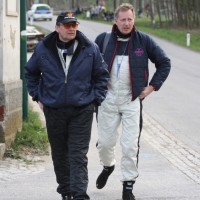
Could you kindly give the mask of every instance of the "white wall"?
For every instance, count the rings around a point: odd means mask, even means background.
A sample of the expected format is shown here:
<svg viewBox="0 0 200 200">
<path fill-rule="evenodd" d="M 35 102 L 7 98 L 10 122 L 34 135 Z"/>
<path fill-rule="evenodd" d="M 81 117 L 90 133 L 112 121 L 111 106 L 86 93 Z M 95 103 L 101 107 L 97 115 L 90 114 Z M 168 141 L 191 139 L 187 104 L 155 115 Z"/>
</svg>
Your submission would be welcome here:
<svg viewBox="0 0 200 200">
<path fill-rule="evenodd" d="M 4 83 L 8 82 L 12 82 L 20 79 L 20 0 L 4 0 L 0 2 L 3 4 L 3 12 L 1 22 L 1 32 L 3 32 L 0 36 L 3 43 L 2 45 L 3 47 L 3 51 L 1 52 L 0 58 L 3 58 L 3 71 L 1 68 L 0 71 L 3 75 L 4 76 L 0 79 Z"/>
<path fill-rule="evenodd" d="M 2 34 L 3 36 L 3 30 L 2 26 L 3 22 L 3 3 L 4 2 L 0 1 L 0 82 L 2 82 L 3 76 L 3 39 Z"/>
</svg>

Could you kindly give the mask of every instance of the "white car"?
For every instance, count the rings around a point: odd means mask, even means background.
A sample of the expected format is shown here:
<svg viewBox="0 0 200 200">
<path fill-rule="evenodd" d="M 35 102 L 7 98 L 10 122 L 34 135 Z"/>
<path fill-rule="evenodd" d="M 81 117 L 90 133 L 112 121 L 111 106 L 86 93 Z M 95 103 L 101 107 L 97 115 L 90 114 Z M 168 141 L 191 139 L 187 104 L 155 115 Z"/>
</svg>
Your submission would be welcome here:
<svg viewBox="0 0 200 200">
<path fill-rule="evenodd" d="M 41 20 L 49 20 L 51 21 L 53 17 L 53 9 L 47 4 L 33 4 L 31 8 L 32 9 L 27 11 L 27 16 L 28 20 L 34 20 L 32 21 Z"/>
</svg>

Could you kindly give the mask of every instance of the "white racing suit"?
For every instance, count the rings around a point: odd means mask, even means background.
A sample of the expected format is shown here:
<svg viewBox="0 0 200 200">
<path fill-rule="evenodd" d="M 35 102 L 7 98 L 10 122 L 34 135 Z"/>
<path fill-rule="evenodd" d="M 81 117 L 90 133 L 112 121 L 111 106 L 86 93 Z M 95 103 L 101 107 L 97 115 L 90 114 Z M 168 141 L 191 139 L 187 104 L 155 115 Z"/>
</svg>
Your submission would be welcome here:
<svg viewBox="0 0 200 200">
<path fill-rule="evenodd" d="M 138 159 L 140 134 L 142 127 L 142 117 L 141 113 L 142 109 L 142 101 L 137 97 L 140 95 L 144 88 L 150 85 L 157 91 L 159 90 L 169 74 L 171 67 L 170 59 L 166 56 L 165 52 L 161 49 L 157 43 L 146 34 L 135 29 L 135 26 L 133 29 L 130 36 L 128 46 L 126 46 L 125 39 L 128 39 L 122 34 L 120 34 L 116 24 L 114 24 L 106 48 L 104 48 L 107 40 L 105 41 L 106 33 L 103 33 L 98 36 L 95 41 L 98 45 L 101 51 L 105 61 L 107 63 L 110 74 L 109 86 L 107 96 L 100 107 L 98 117 L 98 129 L 99 139 L 97 147 L 98 149 L 101 162 L 104 166 L 112 166 L 116 163 L 115 156 L 115 148 L 119 134 L 117 131 L 121 121 L 122 125 L 122 131 L 120 134 L 120 143 L 122 148 L 121 169 L 123 177 L 122 176 L 122 181 L 135 181 L 138 175 L 137 165 Z M 148 63 L 149 59 L 155 66 L 156 70 L 150 81 L 149 79 L 149 67 Z"/>
<path fill-rule="evenodd" d="M 140 118 L 141 104 L 139 98 L 137 98 L 133 101 L 131 101 L 130 72 L 129 73 L 128 56 L 126 55 L 116 55 L 111 72 L 107 96 L 99 108 L 98 119 L 98 143 L 97 148 L 99 152 L 100 161 L 103 166 L 112 166 L 116 164 L 115 155 L 115 150 L 116 144 L 118 140 L 119 135 L 118 130 L 120 123 L 122 123 L 122 131 L 120 134 L 120 144 L 122 148 L 121 168 L 122 174 L 122 181 L 134 181 L 138 176 L 138 172 L 137 168 L 139 147 L 140 131 Z"/>
</svg>

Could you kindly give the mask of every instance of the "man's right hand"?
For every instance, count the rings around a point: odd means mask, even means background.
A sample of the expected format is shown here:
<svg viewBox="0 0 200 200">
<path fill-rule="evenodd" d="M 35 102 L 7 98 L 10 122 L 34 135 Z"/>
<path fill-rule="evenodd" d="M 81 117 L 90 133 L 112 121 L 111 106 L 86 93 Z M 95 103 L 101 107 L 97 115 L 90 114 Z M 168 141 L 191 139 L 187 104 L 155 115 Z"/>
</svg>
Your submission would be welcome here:
<svg viewBox="0 0 200 200">
<path fill-rule="evenodd" d="M 38 102 L 39 106 L 42 111 L 43 111 L 43 105 L 39 100 Z"/>
</svg>

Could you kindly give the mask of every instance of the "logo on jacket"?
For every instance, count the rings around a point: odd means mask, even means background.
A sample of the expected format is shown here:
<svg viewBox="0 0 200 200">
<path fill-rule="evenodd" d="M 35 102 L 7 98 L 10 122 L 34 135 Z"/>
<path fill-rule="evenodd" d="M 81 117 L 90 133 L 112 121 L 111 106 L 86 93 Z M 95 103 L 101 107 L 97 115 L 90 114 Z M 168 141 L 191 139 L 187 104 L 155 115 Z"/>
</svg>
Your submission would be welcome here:
<svg viewBox="0 0 200 200">
<path fill-rule="evenodd" d="M 137 56 L 142 56 L 144 54 L 144 50 L 142 48 L 138 48 L 134 51 Z"/>
</svg>

